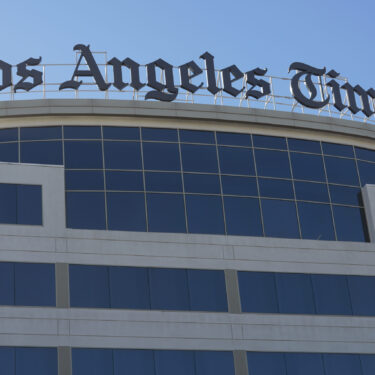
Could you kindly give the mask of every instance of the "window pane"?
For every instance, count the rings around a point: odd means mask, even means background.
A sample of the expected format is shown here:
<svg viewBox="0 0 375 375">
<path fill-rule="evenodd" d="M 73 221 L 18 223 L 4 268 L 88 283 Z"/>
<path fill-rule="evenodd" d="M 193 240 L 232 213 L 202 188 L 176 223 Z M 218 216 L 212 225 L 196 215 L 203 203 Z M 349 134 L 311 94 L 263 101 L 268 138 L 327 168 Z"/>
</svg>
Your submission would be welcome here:
<svg viewBox="0 0 375 375">
<path fill-rule="evenodd" d="M 325 375 L 322 357 L 322 355 L 318 353 L 285 353 L 285 357 L 288 375 Z"/>
<path fill-rule="evenodd" d="M 19 161 L 18 156 L 18 143 L 0 143 L 0 161 L 5 162 L 17 162 Z"/>
<path fill-rule="evenodd" d="M 155 360 L 155 370 L 156 375 L 195 375 L 194 351 L 172 350 L 154 350 Z"/>
<path fill-rule="evenodd" d="M 327 155 L 331 155 L 349 157 L 353 158 L 354 156 L 353 147 L 348 145 L 344 145 L 331 143 L 322 142 L 323 153 Z"/>
<path fill-rule="evenodd" d="M 72 348 L 72 374 L 75 375 L 113 375 L 113 351 L 109 349 L 90 349 Z"/>
<path fill-rule="evenodd" d="M 105 168 L 110 169 L 123 169 L 138 170 L 142 169 L 141 151 L 141 147 L 139 142 L 129 142 L 109 141 L 105 141 L 104 144 Z"/>
<path fill-rule="evenodd" d="M 262 208 L 264 225 L 265 235 L 268 237 L 275 237 L 296 238 L 300 238 L 299 232 L 296 211 L 295 203 L 291 201 L 284 201 L 265 199 L 261 199 Z"/>
<path fill-rule="evenodd" d="M 108 267 L 102 266 L 76 265 L 69 265 L 70 287 L 70 303 L 71 307 L 85 307 L 108 308 L 110 307 L 109 292 L 109 286 Z"/>
<path fill-rule="evenodd" d="M 254 147 L 262 148 L 266 148 L 277 149 L 285 150 L 287 149 L 286 140 L 284 137 L 266 136 L 260 135 L 253 135 L 253 141 Z"/>
<path fill-rule="evenodd" d="M 101 128 L 98 126 L 64 126 L 64 138 L 67 139 L 96 139 L 101 138 Z"/>
<path fill-rule="evenodd" d="M 92 192 L 85 193 L 77 192 L 68 192 L 66 195 L 67 227 L 69 228 L 82 229 L 105 229 L 106 225 L 105 220 L 104 193 Z"/>
<path fill-rule="evenodd" d="M 308 152 L 315 153 L 321 153 L 321 149 L 320 142 L 316 141 L 313 141 L 298 139 L 289 138 L 288 141 L 289 150 L 294 151 Z"/>
<path fill-rule="evenodd" d="M 14 282 L 14 263 L 0 262 L 0 305 L 15 305 L 14 296 L 14 287 L 15 289 Z"/>
<path fill-rule="evenodd" d="M 259 200 L 255 198 L 228 197 L 224 197 L 225 216 L 226 220 L 227 232 L 228 235 L 238 235 L 259 236 L 263 236 L 259 204 Z"/>
<path fill-rule="evenodd" d="M 24 140 L 36 140 L 57 139 L 61 139 L 62 137 L 62 127 L 58 126 L 52 126 L 48 127 L 28 127 L 20 128 L 20 137 L 21 141 Z"/>
<path fill-rule="evenodd" d="M 358 161 L 358 168 L 360 176 L 361 181 L 361 185 L 363 186 L 367 184 L 375 184 L 375 163 L 369 163 L 361 161 Z M 0 144 L 0 151 L 2 146 Z"/>
<path fill-rule="evenodd" d="M 143 186 L 143 176 L 142 172 L 135 172 L 113 171 L 106 171 L 106 189 L 108 190 L 143 191 L 144 187 Z"/>
<path fill-rule="evenodd" d="M 13 184 L 4 184 L 0 183 L 0 223 L 13 224 L 17 224 L 17 185 Z"/>
<path fill-rule="evenodd" d="M 360 359 L 362 366 L 363 375 L 373 375 L 375 372 L 375 355 L 369 355 L 361 354 L 360 357 Z"/>
<path fill-rule="evenodd" d="M 146 268 L 130 267 L 109 267 L 110 289 L 110 307 L 115 308 L 142 309 L 150 309 L 150 299 L 149 288 L 148 271 Z"/>
<path fill-rule="evenodd" d="M 41 186 L 35 185 L 17 185 L 17 223 L 27 225 L 42 225 L 42 191 Z"/>
<path fill-rule="evenodd" d="M 373 150 L 366 149 L 357 147 L 355 147 L 355 151 L 357 159 L 365 160 L 368 161 L 375 162 L 375 151 Z"/>
<path fill-rule="evenodd" d="M 221 190 L 220 189 L 220 183 L 218 175 L 196 174 L 188 173 L 184 173 L 184 185 L 186 193 L 195 193 L 216 194 L 220 194 Z"/>
<path fill-rule="evenodd" d="M 167 232 L 186 233 L 185 208 L 183 197 L 181 194 L 164 194 L 148 193 L 147 196 L 148 227 L 149 231 L 154 232 Z"/>
<path fill-rule="evenodd" d="M 114 361 L 114 375 L 123 375 L 127 374 L 132 375 L 155 375 L 154 354 L 154 350 L 125 350 L 117 349 L 113 351 Z M 107 373 L 104 373 L 100 375 L 107 375 Z"/>
<path fill-rule="evenodd" d="M 355 186 L 359 185 L 358 176 L 355 161 L 351 159 L 338 158 L 326 156 L 325 158 L 325 162 L 327 173 L 328 180 L 330 183 L 334 183 L 350 185 L 355 185 Z"/>
<path fill-rule="evenodd" d="M 242 309 L 243 312 L 279 313 L 276 291 L 276 287 L 274 273 L 258 272 L 242 272 L 238 272 L 238 277 Z"/>
<path fill-rule="evenodd" d="M 249 375 L 287 375 L 285 363 L 284 354 L 280 353 L 275 353 L 253 352 L 248 352 L 247 355 L 248 363 Z M 297 375 L 305 375 L 303 372 Z"/>
<path fill-rule="evenodd" d="M 216 148 L 215 146 L 203 146 L 199 145 L 182 144 L 181 147 L 183 168 L 185 172 L 186 171 L 206 172 L 217 173 L 218 171 Z"/>
<path fill-rule="evenodd" d="M 250 175 L 255 175 L 255 170 L 252 151 L 251 149 L 228 147 L 218 147 L 221 173 L 229 174 Z"/>
<path fill-rule="evenodd" d="M 55 269 L 54 264 L 45 264 L 23 263 L 15 263 L 15 304 L 21 306 L 56 306 L 55 287 Z"/>
<path fill-rule="evenodd" d="M 178 144 L 172 143 L 164 143 L 144 142 L 143 144 L 144 166 L 145 170 L 158 170 L 173 171 L 177 171 L 181 170 Z"/>
<path fill-rule="evenodd" d="M 335 240 L 335 235 L 333 225 L 331 209 L 329 205 L 325 204 L 321 204 L 302 202 L 297 202 L 302 236 L 303 239 L 324 240 Z"/>
<path fill-rule="evenodd" d="M 177 134 L 177 130 L 173 129 L 166 129 L 146 128 L 142 128 L 142 139 L 145 140 L 167 141 L 177 142 L 178 139 Z"/>
<path fill-rule="evenodd" d="M 180 130 L 180 140 L 181 142 L 194 143 L 200 143 L 215 144 L 215 141 L 214 132 L 207 131 L 185 130 Z"/>
<path fill-rule="evenodd" d="M 326 180 L 324 169 L 323 158 L 319 155 L 314 155 L 297 153 L 291 152 L 290 154 L 293 176 L 296 179 L 325 182 Z"/>
<path fill-rule="evenodd" d="M 214 270 L 187 270 L 191 311 L 228 311 L 226 293 L 226 288 L 224 275 L 224 271 Z"/>
<path fill-rule="evenodd" d="M 359 355 L 351 354 L 323 354 L 324 362 L 326 371 L 326 375 L 353 375 L 362 373 L 360 364 Z"/>
<path fill-rule="evenodd" d="M 7 347 L 0 347 L 0 366 L 2 374 L 7 375 L 15 375 L 15 348 Z"/>
<path fill-rule="evenodd" d="M 224 226 L 222 204 L 221 197 L 214 196 L 186 195 L 186 206 L 188 222 L 188 230 L 190 233 L 213 234 L 224 234 Z"/>
<path fill-rule="evenodd" d="M 280 313 L 291 314 L 315 314 L 315 308 L 311 280 L 309 274 L 287 273 L 275 273 L 275 279 L 276 281 Z"/>
<path fill-rule="evenodd" d="M 139 140 L 140 138 L 140 129 L 136 127 L 128 127 L 118 126 L 120 127 L 112 126 L 103 126 L 103 138 L 105 139 L 120 140 Z"/>
<path fill-rule="evenodd" d="M 17 141 L 18 141 L 18 128 L 11 128 L 9 129 L 1 129 L 0 132 L 0 142 Z"/>
<path fill-rule="evenodd" d="M 270 197 L 290 199 L 294 199 L 294 195 L 292 182 L 287 180 L 268 179 L 260 178 L 258 180 L 259 184 L 260 196 L 265 197 Z"/>
<path fill-rule="evenodd" d="M 320 274 L 318 275 L 311 275 L 315 298 L 316 308 L 317 314 L 342 315 L 351 315 L 352 312 L 346 276 L 342 275 L 326 275 Z"/>
<path fill-rule="evenodd" d="M 196 365 L 196 375 L 235 375 L 234 368 L 233 353 L 228 351 L 195 351 Z"/>
<path fill-rule="evenodd" d="M 143 193 L 122 193 L 112 192 L 107 194 L 107 199 L 108 229 L 111 230 L 146 231 L 145 201 Z"/>
<path fill-rule="evenodd" d="M 32 142 L 21 142 L 21 162 L 26 163 L 48 164 L 57 165 L 63 165 L 62 150 L 62 141 L 44 141 L 40 142 L 34 141 Z"/>
<path fill-rule="evenodd" d="M 103 171 L 94 171 L 88 170 L 84 171 L 78 170 L 66 170 L 65 173 L 65 185 L 67 190 L 104 190 L 104 180 Z"/>
<path fill-rule="evenodd" d="M 69 169 L 70 168 L 93 169 L 103 169 L 102 146 L 101 142 L 97 141 L 64 141 L 65 157 L 65 167 Z"/>
<path fill-rule="evenodd" d="M 236 195 L 241 195 L 258 196 L 258 191 L 256 181 L 256 179 L 252 177 L 248 177 L 230 176 L 222 175 L 221 178 L 222 184 L 223 194 Z"/>
<path fill-rule="evenodd" d="M 375 316 L 375 277 L 365 276 L 347 276 L 348 283 L 353 311 L 353 314 L 356 315 Z"/>
<path fill-rule="evenodd" d="M 332 206 L 333 210 L 336 229 L 337 235 L 338 240 L 345 241 L 359 241 L 363 242 L 368 241 L 366 223 L 363 209 L 350 207 L 340 206 Z"/>
<path fill-rule="evenodd" d="M 330 192 L 332 203 L 346 204 L 353 205 L 362 206 L 363 204 L 362 198 L 361 196 L 361 192 L 359 188 L 355 188 L 343 186 L 335 185 L 329 185 Z"/>
<path fill-rule="evenodd" d="M 251 147 L 251 136 L 248 134 L 231 133 L 223 132 L 216 132 L 217 138 L 217 143 L 220 145 L 227 145 L 244 146 Z"/>
<path fill-rule="evenodd" d="M 297 201 L 298 200 L 312 201 L 323 202 L 329 202 L 328 190 L 326 184 L 318 183 L 303 182 L 299 181 L 294 181 L 295 191 Z"/>
<path fill-rule="evenodd" d="M 187 274 L 185 269 L 173 269 L 151 268 L 149 271 L 150 283 L 151 309 L 164 310 L 190 310 L 187 280 Z"/>
<path fill-rule="evenodd" d="M 150 191 L 173 192 L 182 192 L 182 178 L 181 173 L 170 173 L 146 172 L 145 174 L 146 186 L 146 190 Z"/>
<path fill-rule="evenodd" d="M 259 176 L 289 178 L 291 177 L 290 170 L 288 154 L 287 152 L 256 149 L 255 154 L 257 167 L 257 171 Z"/>
<path fill-rule="evenodd" d="M 58 371 L 57 366 L 57 352 L 56 348 L 24 348 L 20 347 L 15 349 L 16 351 L 16 375 L 57 375 Z"/>
</svg>

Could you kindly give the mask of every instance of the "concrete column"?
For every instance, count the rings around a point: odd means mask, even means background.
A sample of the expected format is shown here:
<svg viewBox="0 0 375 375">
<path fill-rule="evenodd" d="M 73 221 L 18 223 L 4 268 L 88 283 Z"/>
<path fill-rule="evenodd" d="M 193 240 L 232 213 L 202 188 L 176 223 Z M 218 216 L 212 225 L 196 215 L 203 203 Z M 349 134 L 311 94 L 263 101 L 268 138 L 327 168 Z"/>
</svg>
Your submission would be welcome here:
<svg viewBox="0 0 375 375">
<path fill-rule="evenodd" d="M 58 375 L 72 375 L 72 365 L 71 348 L 69 347 L 59 347 L 57 348 L 58 354 Z"/>
<path fill-rule="evenodd" d="M 238 281 L 237 275 L 237 271 L 235 270 L 226 270 L 224 271 L 225 275 L 226 289 L 227 294 L 228 306 L 228 312 L 231 313 L 241 313 L 241 306 Z"/>
<path fill-rule="evenodd" d="M 55 272 L 56 294 L 56 307 L 61 308 L 66 308 L 70 307 L 69 283 L 69 265 L 64 263 L 56 263 L 55 266 Z"/>
<path fill-rule="evenodd" d="M 234 350 L 233 353 L 234 359 L 235 375 L 249 375 L 248 372 L 247 356 L 246 351 L 240 350 Z"/>
<path fill-rule="evenodd" d="M 375 185 L 366 184 L 362 189 L 362 194 L 364 206 L 366 217 L 367 224 L 370 240 L 371 242 L 375 242 Z"/>
</svg>

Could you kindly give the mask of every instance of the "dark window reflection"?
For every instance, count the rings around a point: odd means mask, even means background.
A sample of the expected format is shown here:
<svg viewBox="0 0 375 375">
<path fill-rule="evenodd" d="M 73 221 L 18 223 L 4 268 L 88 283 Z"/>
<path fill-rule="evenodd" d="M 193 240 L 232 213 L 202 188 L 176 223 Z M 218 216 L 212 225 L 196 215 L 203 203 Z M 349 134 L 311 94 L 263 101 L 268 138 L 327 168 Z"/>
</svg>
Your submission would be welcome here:
<svg viewBox="0 0 375 375">
<path fill-rule="evenodd" d="M 58 126 L 57 127 L 51 126 L 49 127 L 30 127 L 20 128 L 20 137 L 21 141 L 24 140 L 37 140 L 58 139 L 62 139 L 62 127 Z M 6 137 L 10 140 L 17 140 L 16 132 L 14 132 L 18 129 L 12 129 L 12 137 Z"/>
<path fill-rule="evenodd" d="M 64 138 L 67 139 L 100 139 L 101 137 L 101 128 L 98 126 L 64 126 Z"/>
<path fill-rule="evenodd" d="M 165 129 L 147 128 L 143 128 L 141 129 L 142 133 L 142 139 L 147 141 L 151 140 L 158 141 L 166 141 L 177 142 L 178 138 L 176 129 Z"/>
<path fill-rule="evenodd" d="M 217 138 L 217 143 L 220 145 L 227 145 L 240 146 L 251 147 L 251 136 L 247 134 L 243 134 L 222 132 L 216 132 Z"/>
<path fill-rule="evenodd" d="M 114 371 L 114 375 L 123 375 L 128 373 L 135 375 L 155 375 L 154 350 L 133 350 L 115 349 L 113 351 Z"/>
<path fill-rule="evenodd" d="M 185 192 L 190 193 L 220 194 L 221 193 L 219 176 L 211 174 L 210 175 L 206 174 L 202 174 L 184 173 L 184 182 Z"/>
<path fill-rule="evenodd" d="M 321 153 L 321 149 L 320 142 L 300 139 L 289 138 L 288 141 L 288 145 L 290 150 L 292 151 L 296 151 L 314 153 Z"/>
<path fill-rule="evenodd" d="M 41 142 L 36 141 L 32 142 L 21 142 L 21 162 L 26 163 L 49 164 L 56 165 L 63 164 L 62 149 L 62 142 L 58 141 L 45 141 Z"/>
<path fill-rule="evenodd" d="M 345 145 L 330 143 L 323 142 L 322 144 L 323 152 L 324 154 L 329 155 L 340 156 L 353 158 L 354 156 L 353 147 L 348 145 Z"/>
<path fill-rule="evenodd" d="M 65 157 L 65 168 L 94 169 L 103 169 L 102 146 L 101 142 L 97 141 L 65 141 L 64 147 Z"/>
<path fill-rule="evenodd" d="M 361 161 L 358 161 L 358 168 L 360 176 L 361 182 L 361 186 L 363 186 L 367 184 L 375 184 L 375 164 Z"/>
<path fill-rule="evenodd" d="M 256 149 L 255 153 L 257 168 L 257 172 L 259 176 L 289 178 L 291 177 L 290 170 L 288 152 L 267 150 Z"/>
<path fill-rule="evenodd" d="M 215 144 L 215 139 L 214 132 L 207 131 L 185 130 L 180 130 L 180 140 L 181 142 L 192 143 L 200 143 Z"/>
<path fill-rule="evenodd" d="M 141 151 L 140 142 L 129 142 L 109 141 L 105 141 L 104 144 L 105 168 L 109 169 L 126 169 L 135 170 L 142 169 Z"/>
<path fill-rule="evenodd" d="M 142 172 L 126 171 L 128 172 L 122 171 L 106 171 L 106 189 L 109 190 L 135 191 L 144 191 L 143 180 L 143 176 Z"/>
<path fill-rule="evenodd" d="M 288 375 L 325 375 L 323 360 L 322 355 L 318 353 L 285 353 L 285 359 L 287 367 L 287 371 Z"/>
<path fill-rule="evenodd" d="M 267 353 L 261 352 L 248 352 L 247 354 L 248 366 L 250 375 L 287 375 L 284 356 L 282 353 L 271 352 Z M 297 374 L 300 375 L 305 375 L 303 374 Z"/>
<path fill-rule="evenodd" d="M 139 128 L 131 127 L 121 127 L 103 126 L 103 138 L 109 140 L 139 140 L 140 138 L 140 130 Z"/>
<path fill-rule="evenodd" d="M 329 198 L 327 186 L 326 184 L 305 182 L 299 181 L 294 182 L 296 198 L 298 200 L 325 202 L 329 203 Z"/>
<path fill-rule="evenodd" d="M 353 354 L 323 354 L 324 362 L 326 371 L 326 375 L 346 375 L 361 374 L 361 366 L 359 358 L 359 355 Z"/>
<path fill-rule="evenodd" d="M 354 276 L 350 275 L 352 276 L 347 276 L 348 283 L 351 299 L 353 311 L 353 314 L 356 315 L 375 316 L 375 277 L 363 276 Z"/>
<path fill-rule="evenodd" d="M 341 184 L 352 185 L 358 186 L 359 184 L 358 175 L 356 167 L 355 161 L 351 159 L 338 158 L 326 156 L 325 159 L 326 168 L 327 172 L 328 182 L 333 183 Z"/>
<path fill-rule="evenodd" d="M 360 208 L 352 207 L 339 206 L 333 205 L 333 211 L 335 222 L 337 237 L 338 240 L 345 241 L 358 241 L 363 242 L 367 241 L 368 236 L 366 226 L 366 221 L 364 214 L 364 210 Z"/>
<path fill-rule="evenodd" d="M 1 129 L 0 132 L 0 142 L 18 141 L 18 128 L 14 128 L 10 129 Z"/>
<path fill-rule="evenodd" d="M 65 186 L 67 190 L 104 190 L 104 180 L 103 171 L 89 171 L 67 170 L 65 173 Z"/>
<path fill-rule="evenodd" d="M 223 194 L 234 195 L 258 196 L 258 190 L 256 180 L 255 178 L 251 177 L 230 176 L 222 175 L 221 178 L 222 184 Z"/>
<path fill-rule="evenodd" d="M 329 185 L 330 192 L 331 198 L 332 203 L 345 204 L 358 206 L 362 206 L 363 204 L 361 193 L 360 189 L 358 188 L 349 187 L 337 185 Z"/>
<path fill-rule="evenodd" d="M 356 155 L 357 159 L 365 160 L 368 161 L 375 162 L 375 151 L 373 150 L 366 149 L 355 147 Z"/>
<path fill-rule="evenodd" d="M 105 374 L 112 375 L 114 370 L 113 367 L 113 351 L 110 349 L 92 349 L 76 348 L 72 348 L 72 375 L 93 374 L 98 375 Z"/>
<path fill-rule="evenodd" d="M 15 356 L 16 362 L 15 360 L 16 375 L 57 375 L 58 371 L 57 360 L 57 352 L 56 348 L 26 348 L 20 347 L 15 349 L 16 354 Z M 2 371 L 4 370 L 2 366 Z M 4 375 L 6 374 L 4 371 Z"/>
<path fill-rule="evenodd" d="M 227 174 L 250 175 L 255 175 L 255 171 L 252 151 L 251 149 L 228 147 L 219 147 L 219 153 L 220 167 L 221 173 Z"/>
<path fill-rule="evenodd" d="M 277 149 L 286 150 L 287 148 L 286 142 L 286 138 L 282 137 L 268 136 L 257 135 L 253 135 L 253 139 L 254 147 L 265 148 Z"/>
<path fill-rule="evenodd" d="M 178 144 L 170 143 L 160 143 L 148 142 L 143 144 L 144 166 L 145 170 L 157 170 L 174 171 L 181 170 Z"/>
<path fill-rule="evenodd" d="M 326 181 L 322 156 L 318 155 L 305 154 L 295 153 L 290 153 L 293 176 L 295 179 L 304 180 L 324 182 Z"/>
<path fill-rule="evenodd" d="M 373 375 L 375 372 L 375 355 L 364 354 L 360 354 L 360 359 L 362 367 L 363 375 Z"/>
<path fill-rule="evenodd" d="M 19 147 L 18 143 L 0 143 L 0 161 L 5 162 L 18 162 L 19 160 L 18 151 L 18 147 Z"/>
<path fill-rule="evenodd" d="M 217 173 L 218 169 L 216 147 L 212 146 L 204 146 L 198 145 L 182 144 L 181 147 L 183 170 L 193 172 L 204 172 Z"/>
<path fill-rule="evenodd" d="M 181 173 L 168 173 L 164 172 L 160 173 L 156 172 L 145 172 L 146 190 L 149 191 L 172 192 L 182 192 L 182 178 Z"/>
<path fill-rule="evenodd" d="M 265 197 L 281 198 L 290 199 L 294 199 L 294 195 L 293 186 L 291 181 L 285 180 L 271 179 L 259 178 L 259 184 L 260 196 Z"/>
<path fill-rule="evenodd" d="M 234 375 L 235 373 L 234 368 L 233 353 L 228 351 L 224 351 L 220 352 L 216 351 L 195 351 L 196 369 L 196 375 Z"/>
<path fill-rule="evenodd" d="M 14 263 L 4 262 L 0 262 L 0 305 L 12 305 L 15 303 L 14 300 Z"/>
</svg>

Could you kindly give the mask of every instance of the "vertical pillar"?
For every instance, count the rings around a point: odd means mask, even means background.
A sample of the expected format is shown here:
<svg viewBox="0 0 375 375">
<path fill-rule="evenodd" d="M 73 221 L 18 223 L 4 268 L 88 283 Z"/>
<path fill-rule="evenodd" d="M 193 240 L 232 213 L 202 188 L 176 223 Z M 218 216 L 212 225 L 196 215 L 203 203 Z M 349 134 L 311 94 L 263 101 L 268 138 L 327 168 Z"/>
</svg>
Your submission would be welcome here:
<svg viewBox="0 0 375 375">
<path fill-rule="evenodd" d="M 58 375 L 72 375 L 72 367 L 71 348 L 69 347 L 58 347 L 57 352 L 58 350 Z"/>
<path fill-rule="evenodd" d="M 235 375 L 249 375 L 248 371 L 247 356 L 246 351 L 240 350 L 234 350 L 233 353 L 234 359 Z"/>
<path fill-rule="evenodd" d="M 226 270 L 224 271 L 225 275 L 226 289 L 227 294 L 228 306 L 228 312 L 231 313 L 241 313 L 241 306 L 238 281 L 237 275 L 237 271 L 235 270 Z"/>
<path fill-rule="evenodd" d="M 61 308 L 66 308 L 70 307 L 69 284 L 69 264 L 61 263 L 57 263 L 55 266 L 55 272 L 56 294 L 56 307 Z"/>
</svg>

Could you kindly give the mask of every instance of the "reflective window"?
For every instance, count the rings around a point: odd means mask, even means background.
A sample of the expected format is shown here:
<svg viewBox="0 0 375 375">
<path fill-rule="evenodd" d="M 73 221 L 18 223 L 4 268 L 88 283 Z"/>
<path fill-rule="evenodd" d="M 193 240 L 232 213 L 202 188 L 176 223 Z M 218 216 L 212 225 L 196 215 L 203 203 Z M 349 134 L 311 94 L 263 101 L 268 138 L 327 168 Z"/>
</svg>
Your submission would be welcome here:
<svg viewBox="0 0 375 375">
<path fill-rule="evenodd" d="M 18 143 L 0 143 L 0 161 L 5 162 L 17 162 L 19 161 L 18 152 Z"/>
<path fill-rule="evenodd" d="M 196 375 L 234 375 L 235 373 L 234 368 L 233 353 L 228 351 L 224 352 L 212 351 L 195 351 L 196 367 Z"/>
<path fill-rule="evenodd" d="M 0 184 L 0 223 L 17 224 L 17 185 L 13 184 Z"/>
<path fill-rule="evenodd" d="M 140 138 L 140 129 L 135 127 L 120 127 L 104 126 L 103 129 L 103 138 L 109 140 L 139 140 Z"/>
<path fill-rule="evenodd" d="M 287 180 L 269 179 L 259 178 L 259 184 L 260 196 L 265 197 L 292 199 L 294 198 L 294 194 L 292 182 Z"/>
<path fill-rule="evenodd" d="M 299 181 L 295 181 L 294 183 L 296 198 L 298 200 L 312 201 L 323 202 L 329 202 L 329 198 L 327 186 L 326 184 L 305 182 Z"/>
<path fill-rule="evenodd" d="M 184 173 L 184 185 L 186 193 L 197 193 L 216 194 L 220 194 L 221 190 L 220 185 L 219 175 L 207 174 L 202 174 Z"/>
<path fill-rule="evenodd" d="M 333 211 L 335 222 L 336 227 L 337 239 L 343 241 L 367 241 L 368 236 L 366 229 L 364 213 L 363 209 L 353 207 L 337 206 L 333 205 Z"/>
<path fill-rule="evenodd" d="M 296 151 L 314 153 L 321 153 L 321 149 L 320 142 L 300 139 L 289 138 L 288 141 L 288 145 L 290 150 L 292 151 Z"/>
<path fill-rule="evenodd" d="M 57 375 L 58 371 L 57 367 L 57 352 L 56 348 L 26 348 L 20 347 L 15 349 L 15 363 L 16 375 Z M 1 368 L 3 374 L 7 374 Z"/>
<path fill-rule="evenodd" d="M 121 169 L 138 170 L 142 169 L 141 151 L 141 147 L 139 142 L 129 142 L 109 141 L 105 141 L 104 144 L 105 167 L 108 169 Z"/>
<path fill-rule="evenodd" d="M 361 276 L 355 276 L 351 275 L 347 277 L 352 306 L 354 315 L 375 316 L 375 277 Z"/>
<path fill-rule="evenodd" d="M 215 139 L 214 132 L 207 131 L 185 130 L 181 130 L 179 131 L 180 135 L 180 140 L 181 142 L 192 143 L 198 143 L 215 144 Z"/>
<path fill-rule="evenodd" d="M 261 352 L 248 352 L 247 355 L 249 375 L 287 375 L 284 356 L 282 353 L 271 352 L 267 353 Z M 301 373 L 297 375 L 302 375 Z"/>
<path fill-rule="evenodd" d="M 143 176 L 142 172 L 126 171 L 106 171 L 106 190 L 139 191 L 144 191 Z"/>
<path fill-rule="evenodd" d="M 0 347 L 0 364 L 2 373 L 8 375 L 15 375 L 15 368 L 16 364 L 15 357 L 15 353 L 16 349 L 15 348 L 7 347 Z"/>
<path fill-rule="evenodd" d="M 114 370 L 113 367 L 113 351 L 110 349 L 92 349 L 76 348 L 72 348 L 72 375 L 81 375 L 85 374 L 96 375 L 100 375 L 105 374 L 112 375 Z"/>
<path fill-rule="evenodd" d="M 62 141 L 46 141 L 40 142 L 34 141 L 32 142 L 21 142 L 21 162 L 24 163 L 50 164 L 55 165 L 59 165 L 63 164 L 62 149 Z"/>
<path fill-rule="evenodd" d="M 348 145 L 344 145 L 331 143 L 322 142 L 322 144 L 323 152 L 327 155 L 331 155 L 347 157 L 353 158 L 354 156 L 353 147 Z"/>
<path fill-rule="evenodd" d="M 356 188 L 337 185 L 329 185 L 330 192 L 331 198 L 332 203 L 345 204 L 352 205 L 361 206 L 363 205 L 360 188 Z"/>
<path fill-rule="evenodd" d="M 18 141 L 18 130 L 17 128 L 13 128 L 11 129 L 1 129 L 0 132 L 0 142 Z M 21 129 L 25 129 L 27 128 L 23 128 Z"/>
<path fill-rule="evenodd" d="M 65 186 L 67 190 L 104 190 L 104 180 L 103 171 L 94 171 L 90 170 L 86 171 L 74 170 L 67 170 L 65 173 Z"/>
<path fill-rule="evenodd" d="M 166 141 L 177 142 L 178 138 L 177 134 L 177 130 L 173 129 L 166 129 L 146 128 L 142 128 L 142 139 L 147 141 L 151 140 L 158 141 Z"/>
<path fill-rule="evenodd" d="M 369 355 L 361 354 L 360 356 L 360 360 L 361 362 L 363 375 L 373 375 L 375 372 L 375 355 Z"/>
<path fill-rule="evenodd" d="M 254 147 L 265 148 L 277 149 L 286 150 L 287 148 L 286 142 L 286 138 L 281 137 L 267 136 L 257 135 L 253 135 L 253 141 Z"/>
<path fill-rule="evenodd" d="M 20 128 L 20 140 L 39 140 L 58 139 L 62 139 L 62 127 L 57 126 L 57 127 L 52 126 L 48 127 L 30 127 Z M 8 129 L 8 136 L 6 140 L 16 140 L 18 135 L 14 131 L 17 129 Z M 10 136 L 9 130 L 13 131 L 12 135 Z"/>
<path fill-rule="evenodd" d="M 101 138 L 101 127 L 97 126 L 64 126 L 64 138 L 67 139 L 96 139 Z"/>
<path fill-rule="evenodd" d="M 154 350 L 131 350 L 115 349 L 113 351 L 114 371 L 114 375 L 122 375 L 126 374 L 137 375 L 155 375 Z"/>
<path fill-rule="evenodd" d="M 360 374 L 362 373 L 361 368 L 360 360 L 359 359 L 359 355 L 353 354 L 323 354 L 324 362 L 326 371 L 326 375 L 347 375 Z"/>
<path fill-rule="evenodd" d="M 256 162 L 257 168 L 257 172 L 259 176 L 290 178 L 291 177 L 290 170 L 288 152 L 256 149 L 255 152 Z"/>
<path fill-rule="evenodd" d="M 256 180 L 255 178 L 251 177 L 230 176 L 222 175 L 221 178 L 223 194 L 233 195 L 237 195 L 258 196 L 258 190 Z"/>
<path fill-rule="evenodd" d="M 181 147 L 183 170 L 193 172 L 204 172 L 217 173 L 218 169 L 216 147 L 210 146 L 193 145 L 187 144 L 182 144 Z"/>
<path fill-rule="evenodd" d="M 255 171 L 252 151 L 251 149 L 230 147 L 223 146 L 218 148 L 221 173 L 227 174 L 248 175 L 255 175 Z"/>
<path fill-rule="evenodd" d="M 218 132 L 216 133 L 217 137 L 217 143 L 220 145 L 246 146 L 249 147 L 251 146 L 251 136 L 247 134 L 230 133 L 224 132 Z"/>
<path fill-rule="evenodd" d="M 357 169 L 356 168 L 355 161 L 351 159 L 338 158 L 334 157 L 326 156 L 325 159 L 325 163 L 327 172 L 328 182 L 333 183 L 351 185 L 355 185 L 355 186 L 359 185 Z"/>
<path fill-rule="evenodd" d="M 318 353 L 285 353 L 285 358 L 287 369 L 287 375 L 325 375 L 324 367 L 322 357 L 322 355 Z"/>
<path fill-rule="evenodd" d="M 321 182 L 325 182 L 326 180 L 324 169 L 323 159 L 321 155 L 316 155 L 297 153 L 292 152 L 290 154 L 293 176 L 295 179 L 302 180 L 316 181 Z"/>
<path fill-rule="evenodd" d="M 364 148 L 355 147 L 355 151 L 357 159 L 365 160 L 368 161 L 375 162 L 375 152 L 374 150 L 362 149 Z"/>
<path fill-rule="evenodd" d="M 101 142 L 97 141 L 65 141 L 64 145 L 65 161 L 65 168 L 94 169 L 103 169 L 102 146 Z"/>
<path fill-rule="evenodd" d="M 182 192 L 182 178 L 181 173 L 169 173 L 165 172 L 161 173 L 155 172 L 146 172 L 145 175 L 146 186 L 146 190 L 150 191 L 171 192 Z"/>
<path fill-rule="evenodd" d="M 170 143 L 160 143 L 148 142 L 143 144 L 144 166 L 145 170 L 157 170 L 174 171 L 181 170 L 178 144 Z"/>
<path fill-rule="evenodd" d="M 14 263 L 0 262 L 0 305 L 15 305 L 14 296 Z"/>
<path fill-rule="evenodd" d="M 358 168 L 361 180 L 361 185 L 363 186 L 367 184 L 375 184 L 375 164 L 361 161 L 358 161 L 357 164 L 358 164 Z"/>
<path fill-rule="evenodd" d="M 195 375 L 194 351 L 170 350 L 154 350 L 155 364 L 155 370 L 156 375 Z"/>
</svg>

